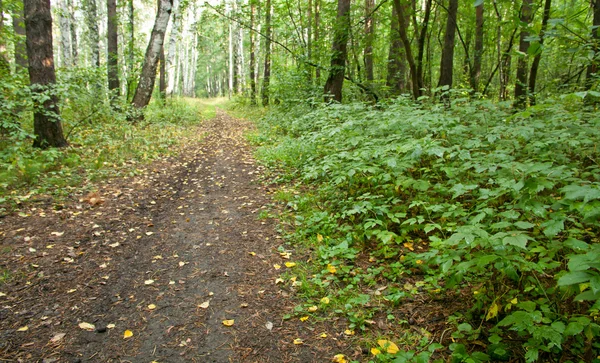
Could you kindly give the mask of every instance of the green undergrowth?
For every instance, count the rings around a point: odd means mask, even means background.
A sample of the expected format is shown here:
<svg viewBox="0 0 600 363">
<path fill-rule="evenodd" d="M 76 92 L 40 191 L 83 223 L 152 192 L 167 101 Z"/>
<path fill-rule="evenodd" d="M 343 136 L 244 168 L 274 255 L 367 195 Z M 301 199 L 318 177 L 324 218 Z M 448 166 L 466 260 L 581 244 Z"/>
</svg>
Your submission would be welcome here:
<svg viewBox="0 0 600 363">
<path fill-rule="evenodd" d="M 295 267 L 293 284 L 306 302 L 297 308 L 295 315 L 311 314 L 316 319 L 328 319 L 332 314 L 346 320 L 352 337 L 376 354 L 365 359 L 377 362 L 416 362 L 439 361 L 464 362 L 506 361 L 547 362 L 600 362 L 600 223 L 600 115 L 584 106 L 584 94 L 571 94 L 515 114 L 507 105 L 483 101 L 456 100 L 449 110 L 440 105 L 416 105 L 402 98 L 376 107 L 363 104 L 279 106 L 259 121 L 259 133 L 251 138 L 261 146 L 256 154 L 282 186 L 275 196 L 287 207 L 282 219 L 290 246 L 313 250 L 311 261 Z M 420 313 L 446 316 L 445 326 L 426 330 L 428 325 L 415 322 L 403 311 L 405 305 L 422 305 Z M 378 328 L 374 321 L 383 321 L 388 330 Z M 385 342 L 397 344 L 399 353 Z"/>
<path fill-rule="evenodd" d="M 214 107 L 204 106 L 194 101 L 179 99 L 169 99 L 164 102 L 153 102 L 144 111 L 144 120 L 133 123 L 127 120 L 128 107 L 123 104 L 114 109 L 106 101 L 98 100 L 86 86 L 72 80 L 55 91 L 61 95 L 61 114 L 64 132 L 70 146 L 65 148 L 41 150 L 32 148 L 32 126 L 31 105 L 17 94 L 26 92 L 25 88 L 2 89 L 5 99 L 11 101 L 0 113 L 4 117 L 0 137 L 0 212 L 5 212 L 39 195 L 50 195 L 60 198 L 80 188 L 89 188 L 89 183 L 103 178 L 135 175 L 141 172 L 138 168 L 145 163 L 177 151 L 176 145 L 192 132 L 190 126 L 197 125 L 202 119 L 214 116 Z"/>
</svg>

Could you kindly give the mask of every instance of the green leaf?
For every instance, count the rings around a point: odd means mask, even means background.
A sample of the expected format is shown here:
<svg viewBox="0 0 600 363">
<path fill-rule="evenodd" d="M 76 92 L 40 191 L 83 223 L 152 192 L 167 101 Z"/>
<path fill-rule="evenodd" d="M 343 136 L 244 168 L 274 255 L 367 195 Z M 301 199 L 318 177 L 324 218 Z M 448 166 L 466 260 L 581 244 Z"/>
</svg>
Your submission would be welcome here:
<svg viewBox="0 0 600 363">
<path fill-rule="evenodd" d="M 563 334 L 567 336 L 573 336 L 578 334 L 582 332 L 584 328 L 584 324 L 583 326 L 580 322 L 570 322 L 567 326 Z"/>
<path fill-rule="evenodd" d="M 511 234 L 505 237 L 504 237 L 502 241 L 504 245 L 510 245 L 518 247 L 525 249 L 527 244 L 528 239 L 526 235 L 521 234 L 517 233 L 511 233 Z"/>
<path fill-rule="evenodd" d="M 573 272 L 570 272 L 564 275 L 560 278 L 559 279 L 557 283 L 558 286 L 567 286 L 589 281 L 592 275 L 587 272 L 583 271 L 577 271 Z"/>
<path fill-rule="evenodd" d="M 591 290 L 587 290 L 578 295 L 573 299 L 576 301 L 592 301 L 600 299 L 600 291 L 599 293 L 595 293 Z"/>
<path fill-rule="evenodd" d="M 484 2 L 484 0 L 474 0 L 473 6 L 476 7 L 477 7 L 483 4 Z"/>
<path fill-rule="evenodd" d="M 544 222 L 541 226 L 544 227 L 544 234 L 548 237 L 553 237 L 557 235 L 560 231 L 564 230 L 564 218 L 560 219 L 553 219 L 549 221 Z"/>
<path fill-rule="evenodd" d="M 535 225 L 531 223 L 523 221 L 519 221 L 514 223 L 514 225 L 520 229 L 529 229 L 534 227 Z"/>
</svg>

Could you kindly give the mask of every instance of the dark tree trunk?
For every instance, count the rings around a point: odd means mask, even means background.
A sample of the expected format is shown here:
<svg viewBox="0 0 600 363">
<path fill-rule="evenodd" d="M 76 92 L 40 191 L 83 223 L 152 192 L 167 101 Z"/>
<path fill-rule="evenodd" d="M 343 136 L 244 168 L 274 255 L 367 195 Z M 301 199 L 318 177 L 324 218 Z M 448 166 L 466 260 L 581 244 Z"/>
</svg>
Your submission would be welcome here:
<svg viewBox="0 0 600 363">
<path fill-rule="evenodd" d="M 522 28 L 520 33 L 519 52 L 519 57 L 517 65 L 516 79 L 515 83 L 514 104 L 514 108 L 524 108 L 526 105 L 528 90 L 527 82 L 528 58 L 527 53 L 530 43 L 528 39 L 529 33 L 526 28 Z M 530 23 L 532 14 L 531 7 L 533 0 L 523 0 L 521 10 L 520 20 L 521 24 L 525 24 L 525 26 Z"/>
<path fill-rule="evenodd" d="M 108 87 L 111 100 L 118 96 L 120 87 L 118 75 L 118 22 L 116 8 L 117 7 L 116 0 L 107 0 L 107 65 Z"/>
<path fill-rule="evenodd" d="M 455 41 L 457 14 L 458 4 L 458 0 L 449 0 L 448 13 L 441 59 L 440 70 L 440 75 L 438 87 L 448 86 L 448 89 L 452 88 L 453 76 L 454 45 Z"/>
<path fill-rule="evenodd" d="M 34 133 L 36 137 L 33 146 L 38 148 L 57 147 L 63 147 L 68 145 L 63 133 L 58 104 L 58 99 L 52 88 L 56 81 L 52 43 L 52 20 L 49 0 L 26 0 L 24 4 L 24 8 L 26 32 L 26 45 L 29 65 L 28 69 L 34 102 Z"/>
<path fill-rule="evenodd" d="M 424 16 L 423 21 L 418 40 L 418 53 L 416 63 L 417 68 L 416 73 L 416 78 L 418 82 L 418 88 L 422 89 L 424 85 L 424 80 L 423 59 L 424 55 L 425 45 L 427 38 L 428 25 L 431 13 L 432 0 L 426 0 L 425 7 Z"/>
<path fill-rule="evenodd" d="M 173 0 L 160 0 L 158 6 L 156 18 L 146 52 L 141 74 L 132 103 L 136 108 L 141 109 L 148 105 L 151 98 L 156 76 L 156 72 L 161 50 L 163 46 L 165 34 L 173 4 Z"/>
<path fill-rule="evenodd" d="M 166 99 L 166 71 L 165 60 L 164 45 L 163 45 L 160 50 L 160 54 L 159 61 L 160 65 L 159 70 L 160 73 L 159 78 L 159 94 L 161 99 L 164 100 Z"/>
<path fill-rule="evenodd" d="M 537 74 L 541 57 L 542 50 L 541 47 L 536 54 L 532 63 L 529 78 L 530 105 L 535 105 L 536 102 L 535 93 Z M 551 7 L 551 0 L 545 0 L 544 10 L 543 15 L 540 33 L 540 39 L 539 41 L 540 47 L 543 45 L 545 33 L 547 26 L 548 21 L 550 17 Z"/>
<path fill-rule="evenodd" d="M 600 0 L 591 0 L 592 10 L 593 8 L 592 40 L 593 58 L 587 69 L 586 76 L 585 88 L 589 89 L 593 86 L 598 70 L 598 51 L 600 47 Z"/>
<path fill-rule="evenodd" d="M 250 89 L 250 105 L 257 105 L 256 98 L 256 86 L 255 63 L 255 47 L 254 32 L 250 31 L 249 37 L 250 47 L 250 62 L 249 67 Z M 250 28 L 254 29 L 255 18 L 256 6 L 255 0 L 250 0 Z"/>
<path fill-rule="evenodd" d="M 271 0 L 266 0 L 265 15 L 265 49 L 264 70 L 263 75 L 262 98 L 262 102 L 263 106 L 267 106 L 269 103 L 269 96 L 270 98 L 269 90 L 271 67 Z"/>
<path fill-rule="evenodd" d="M 484 40 L 484 4 L 483 2 L 475 8 L 476 18 L 475 38 L 475 42 L 473 60 L 473 67 L 471 70 L 470 82 L 473 90 L 476 94 L 479 90 L 479 86 L 481 74 L 481 70 Z"/>
<path fill-rule="evenodd" d="M 100 66 L 99 38 L 98 22 L 97 17 L 97 11 L 96 0 L 86 0 L 87 6 L 85 20 L 87 24 L 89 37 L 89 41 L 91 49 L 91 55 L 92 65 L 96 67 Z"/>
<path fill-rule="evenodd" d="M 15 62 L 18 68 L 26 69 L 28 65 L 26 53 L 25 36 L 26 32 L 25 31 L 24 21 L 22 9 L 18 11 L 13 13 L 12 16 L 13 29 L 15 34 L 14 49 Z"/>
<path fill-rule="evenodd" d="M 399 25 L 399 34 L 404 47 L 405 52 L 410 71 L 412 87 L 412 93 L 415 100 L 421 96 L 421 85 L 422 81 L 419 80 L 418 71 L 412 52 L 410 41 L 407 34 L 408 24 L 404 6 L 400 0 L 394 0 L 393 5 L 396 12 Z"/>
<path fill-rule="evenodd" d="M 370 82 L 374 81 L 373 62 L 373 49 L 374 27 L 374 21 L 372 12 L 374 8 L 374 0 L 365 0 L 365 38 L 364 59 L 366 80 Z"/>
<path fill-rule="evenodd" d="M 396 12 L 394 7 L 392 7 L 392 15 L 390 20 L 391 24 L 390 35 L 390 46 L 388 58 L 386 85 L 390 88 L 390 92 L 394 95 L 398 95 L 405 91 L 406 87 L 406 57 L 399 31 L 399 25 Z"/>
<path fill-rule="evenodd" d="M 349 36 L 350 24 L 350 0 L 338 0 L 337 13 L 336 21 L 334 26 L 333 33 L 332 54 L 329 75 L 324 87 L 324 98 L 327 103 L 332 99 L 338 102 L 342 102 L 342 90 L 346 65 L 347 55 L 347 45 Z"/>
</svg>

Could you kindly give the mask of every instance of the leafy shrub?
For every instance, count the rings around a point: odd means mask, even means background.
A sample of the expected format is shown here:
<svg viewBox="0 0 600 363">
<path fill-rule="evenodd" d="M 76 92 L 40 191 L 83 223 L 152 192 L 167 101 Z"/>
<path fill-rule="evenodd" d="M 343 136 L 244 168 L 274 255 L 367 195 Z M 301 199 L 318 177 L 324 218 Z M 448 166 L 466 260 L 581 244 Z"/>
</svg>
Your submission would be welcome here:
<svg viewBox="0 0 600 363">
<path fill-rule="evenodd" d="M 354 266 L 361 252 L 370 256 L 371 270 L 390 283 L 385 299 L 395 304 L 411 294 L 456 290 L 473 297 L 468 311 L 454 316 L 457 328 L 456 344 L 450 347 L 455 361 L 503 359 L 512 354 L 522 354 L 527 362 L 552 359 L 564 355 L 577 359 L 599 355 L 600 267 L 599 261 L 600 171 L 598 144 L 600 140 L 600 117 L 582 107 L 581 94 L 535 106 L 516 114 L 502 104 L 480 101 L 455 100 L 451 110 L 438 105 L 415 105 L 409 100 L 401 98 L 377 109 L 360 103 L 319 107 L 303 105 L 268 115 L 262 121 L 259 142 L 264 143 L 258 154 L 266 164 L 285 169 L 288 178 L 296 178 L 317 188 L 303 203 L 311 205 L 296 211 L 297 238 L 315 241 L 323 265 L 346 266 L 348 274 L 366 278 L 368 274 Z M 418 289 L 395 289 L 394 285 L 411 273 L 421 279 Z M 478 347 L 469 342 L 490 341 L 486 352 L 470 353 Z M 468 334 L 460 333 L 461 324 L 481 327 Z M 513 341 L 522 342 L 523 350 L 510 352 Z M 317 284 L 324 275 L 319 275 L 314 280 Z"/>
</svg>

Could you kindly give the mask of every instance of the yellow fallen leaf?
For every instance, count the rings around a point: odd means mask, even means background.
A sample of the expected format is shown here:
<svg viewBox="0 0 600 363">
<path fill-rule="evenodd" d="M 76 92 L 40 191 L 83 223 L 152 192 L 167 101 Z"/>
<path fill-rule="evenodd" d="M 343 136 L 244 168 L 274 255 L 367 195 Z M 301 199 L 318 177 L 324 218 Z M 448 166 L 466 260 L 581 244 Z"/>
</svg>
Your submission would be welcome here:
<svg viewBox="0 0 600 363">
<path fill-rule="evenodd" d="M 289 259 L 291 257 L 291 253 L 287 252 L 282 252 L 281 251 L 280 256 L 285 259 Z"/>
<path fill-rule="evenodd" d="M 323 236 L 321 234 L 317 234 L 317 240 L 319 243 L 323 241 Z"/>
<path fill-rule="evenodd" d="M 294 338 L 293 344 L 298 345 L 299 345 L 303 344 L 303 340 L 299 338 L 295 339 Z"/>
<path fill-rule="evenodd" d="M 387 353 L 392 354 L 398 353 L 399 349 L 396 344 L 390 341 L 386 340 L 378 340 L 377 342 L 380 347 L 384 349 Z"/>
<path fill-rule="evenodd" d="M 273 267 L 277 270 L 281 269 L 281 265 L 277 264 L 274 264 Z"/>
<path fill-rule="evenodd" d="M 336 267 L 330 264 L 328 264 L 327 267 L 328 272 L 332 273 L 330 274 L 335 274 L 337 270 Z"/>
<path fill-rule="evenodd" d="M 159 260 L 163 259 L 162 255 L 157 255 L 152 258 L 152 259 L 157 260 Z"/>
<path fill-rule="evenodd" d="M 230 319 L 232 320 L 223 320 L 222 324 L 229 327 L 234 325 L 234 319 Z"/>
<path fill-rule="evenodd" d="M 344 334 L 350 336 L 355 334 L 355 332 L 353 330 L 347 329 L 344 332 Z"/>
<path fill-rule="evenodd" d="M 301 321 L 303 322 L 308 320 L 309 318 L 308 316 L 304 316 L 300 318 L 300 322 Z"/>
<path fill-rule="evenodd" d="M 179 267 L 183 267 L 186 263 L 186 262 L 181 261 L 178 263 Z"/>
<path fill-rule="evenodd" d="M 318 307 L 316 306 L 312 306 L 308 308 L 309 313 L 310 312 L 314 312 L 317 311 Z"/>
<path fill-rule="evenodd" d="M 197 306 L 200 307 L 198 308 L 207 309 L 208 308 L 210 303 L 209 301 L 206 301 L 201 304 Z"/>
<path fill-rule="evenodd" d="M 146 307 L 150 310 L 152 310 L 156 309 L 156 305 L 154 304 L 150 304 Z"/>
<path fill-rule="evenodd" d="M 109 329 L 111 329 L 115 328 L 116 325 L 111 323 L 112 324 L 108 324 L 107 327 Z"/>
<path fill-rule="evenodd" d="M 248 253 L 252 256 L 255 256 L 257 254 L 254 252 L 250 252 Z"/>
<path fill-rule="evenodd" d="M 48 249 L 50 249 L 54 248 L 55 245 L 53 244 L 48 245 L 45 247 Z"/>
<path fill-rule="evenodd" d="M 297 263 L 291 262 L 286 262 L 285 265 L 286 267 L 291 268 L 297 265 L 295 264 Z"/>
<path fill-rule="evenodd" d="M 22 327 L 17 329 L 17 331 L 22 332 L 28 331 L 29 327 L 28 329 L 28 326 L 24 326 Z"/>
<path fill-rule="evenodd" d="M 338 354 L 333 357 L 332 361 L 336 363 L 346 363 L 348 362 L 343 354 Z"/>
<path fill-rule="evenodd" d="M 277 278 L 275 281 L 275 284 L 283 283 L 285 281 L 281 278 Z"/>
<path fill-rule="evenodd" d="M 133 332 L 129 330 L 125 330 L 123 337 L 125 339 L 131 338 L 133 336 Z"/>
<path fill-rule="evenodd" d="M 66 335 L 66 333 L 58 333 L 56 334 L 49 340 L 53 343 L 55 343 L 63 339 Z"/>
<path fill-rule="evenodd" d="M 328 334 L 327 336 L 327 333 L 321 333 L 320 336 L 320 338 L 327 338 Z"/>
<path fill-rule="evenodd" d="M 328 297 L 324 297 L 319 301 L 323 304 L 328 304 L 330 303 L 330 299 Z"/>
<path fill-rule="evenodd" d="M 518 299 L 516 297 L 510 301 L 513 305 L 516 305 L 518 303 Z"/>
<path fill-rule="evenodd" d="M 495 301 L 490 307 L 486 316 L 486 321 L 491 319 L 497 316 L 499 312 L 499 306 Z"/>
<path fill-rule="evenodd" d="M 420 265 L 424 263 L 424 261 L 419 259 L 415 261 L 416 263 L 416 264 Z"/>
<path fill-rule="evenodd" d="M 150 279 L 149 280 L 145 280 L 144 283 L 144 284 L 149 285 L 153 284 L 154 282 L 154 280 Z"/>
<path fill-rule="evenodd" d="M 381 354 L 381 352 L 378 348 L 372 347 L 374 348 L 370 348 L 372 349 L 370 350 L 373 355 L 375 356 Z"/>
<path fill-rule="evenodd" d="M 71 289 L 66 292 L 69 293 L 69 294 L 74 292 L 78 290 L 76 289 Z"/>
<path fill-rule="evenodd" d="M 89 331 L 93 331 L 95 330 L 95 326 L 92 324 L 86 322 L 82 322 L 78 325 L 81 329 Z"/>
<path fill-rule="evenodd" d="M 407 242 L 403 244 L 404 247 L 410 249 L 408 250 L 414 251 L 413 243 Z"/>
</svg>

